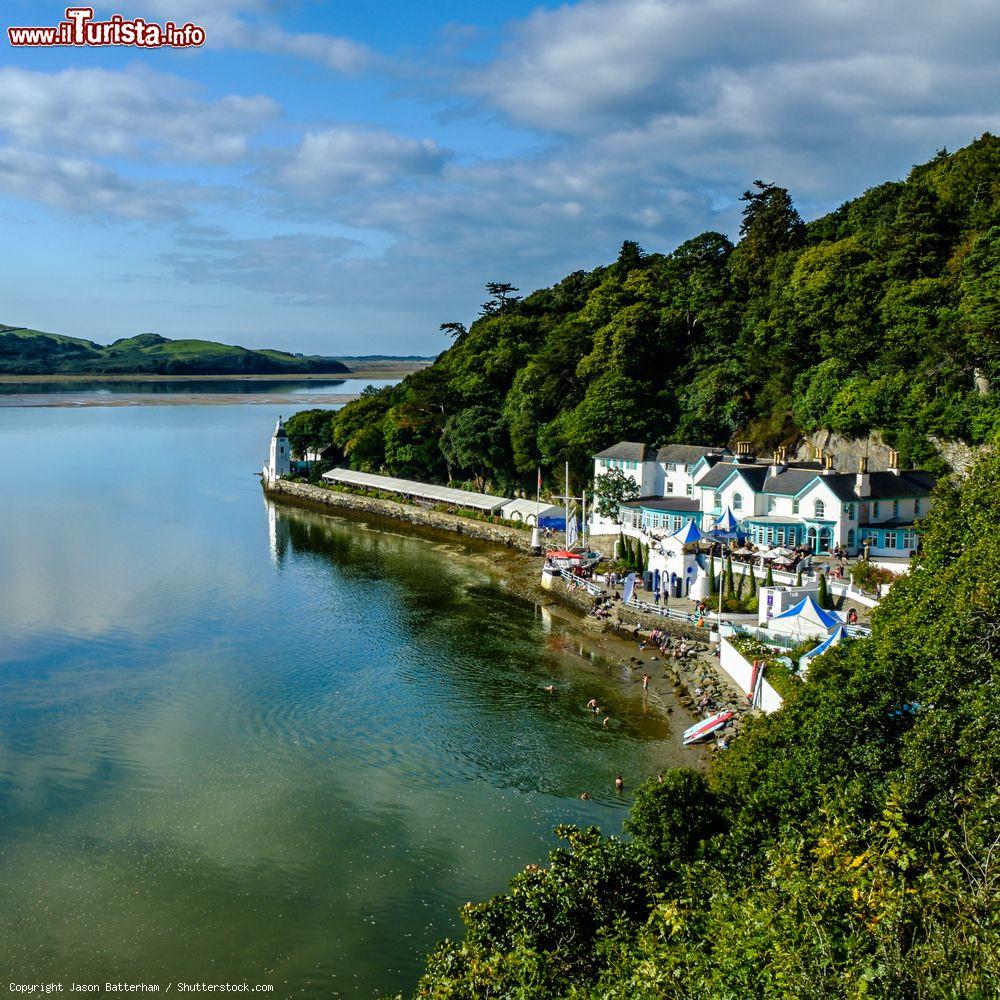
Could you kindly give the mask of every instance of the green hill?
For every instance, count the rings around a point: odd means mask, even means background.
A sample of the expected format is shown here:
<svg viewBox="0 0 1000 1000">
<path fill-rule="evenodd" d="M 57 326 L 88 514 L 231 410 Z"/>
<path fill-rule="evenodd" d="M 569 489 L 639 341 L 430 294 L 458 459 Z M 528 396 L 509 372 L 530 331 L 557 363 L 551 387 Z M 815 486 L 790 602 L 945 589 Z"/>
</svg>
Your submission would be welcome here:
<svg viewBox="0 0 1000 1000">
<path fill-rule="evenodd" d="M 255 374 L 342 374 L 350 371 L 346 365 L 331 358 L 295 355 L 277 350 L 255 350 L 200 340 L 172 340 L 150 333 L 116 341 L 107 347 L 85 340 L 28 329 L 0 325 L 0 374 L 21 375 L 110 374 L 203 375 Z"/>
<path fill-rule="evenodd" d="M 760 183 L 746 193 L 742 237 L 735 246 L 722 234 L 705 232 L 668 253 L 648 253 L 626 241 L 616 263 L 570 276 L 521 299 L 499 288 L 470 327 L 448 323 L 456 342 L 431 365 L 397 385 L 349 404 L 332 420 L 331 433 L 354 467 L 434 480 L 485 474 L 500 491 L 532 487 L 536 465 L 554 471 L 567 459 L 582 481 L 593 453 L 618 440 L 725 444 L 744 437 L 763 450 L 824 428 L 849 437 L 877 430 L 909 460 L 942 469 L 931 438 L 983 443 L 1000 430 L 1000 140 L 988 133 L 967 147 L 913 168 L 906 180 L 883 183 L 814 222 L 803 223 L 784 188 Z"/>
</svg>

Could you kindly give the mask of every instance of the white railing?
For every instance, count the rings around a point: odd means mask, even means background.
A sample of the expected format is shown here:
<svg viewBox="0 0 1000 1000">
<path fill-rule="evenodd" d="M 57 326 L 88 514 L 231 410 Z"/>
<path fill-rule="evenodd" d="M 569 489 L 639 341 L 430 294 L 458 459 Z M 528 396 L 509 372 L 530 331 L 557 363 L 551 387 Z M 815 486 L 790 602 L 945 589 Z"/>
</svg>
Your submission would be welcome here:
<svg viewBox="0 0 1000 1000">
<path fill-rule="evenodd" d="M 564 567 L 560 569 L 560 575 L 569 583 L 577 587 L 581 587 L 587 591 L 591 595 L 598 596 L 605 593 L 605 589 L 591 581 L 575 575 L 572 571 Z"/>
<path fill-rule="evenodd" d="M 867 594 L 853 587 L 853 580 L 837 580 L 827 576 L 827 583 L 830 594 L 838 597 L 842 596 L 868 607 L 873 608 L 878 606 L 879 600 L 876 596 Z M 772 568 L 772 577 L 775 584 L 795 586 L 798 574 Z M 733 561 L 733 572 L 748 576 L 751 568 L 749 564 Z M 767 569 L 754 565 L 754 569 L 759 586 L 766 578 Z M 802 572 L 803 583 L 815 581 L 817 573 L 810 569 Z M 723 561 L 723 573 L 726 565 Z M 716 566 L 720 565 L 717 559 Z"/>
</svg>

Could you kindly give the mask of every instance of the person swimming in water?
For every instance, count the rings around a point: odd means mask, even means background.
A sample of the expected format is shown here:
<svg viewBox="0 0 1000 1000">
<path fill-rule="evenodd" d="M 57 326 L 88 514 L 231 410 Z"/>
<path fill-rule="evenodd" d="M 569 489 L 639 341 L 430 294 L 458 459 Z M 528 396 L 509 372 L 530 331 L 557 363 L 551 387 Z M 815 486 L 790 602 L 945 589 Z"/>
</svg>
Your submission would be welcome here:
<svg viewBox="0 0 1000 1000">
<path fill-rule="evenodd" d="M 608 728 L 610 721 L 610 717 L 606 716 L 603 720 L 602 724 L 604 728 Z"/>
<path fill-rule="evenodd" d="M 555 692 L 556 689 L 554 684 L 550 684 L 544 688 L 545 691 L 551 693 Z"/>
<path fill-rule="evenodd" d="M 621 791 L 624 789 L 624 783 L 622 778 L 619 774 L 615 779 L 615 784 L 616 790 Z"/>
</svg>

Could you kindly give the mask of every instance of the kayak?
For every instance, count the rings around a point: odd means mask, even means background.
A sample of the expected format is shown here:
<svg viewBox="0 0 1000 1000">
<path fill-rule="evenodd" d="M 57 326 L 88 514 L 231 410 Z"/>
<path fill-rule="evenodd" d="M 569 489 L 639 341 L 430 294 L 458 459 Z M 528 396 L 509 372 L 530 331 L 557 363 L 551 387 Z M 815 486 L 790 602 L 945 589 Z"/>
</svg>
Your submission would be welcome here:
<svg viewBox="0 0 1000 1000">
<path fill-rule="evenodd" d="M 688 745 L 706 739 L 723 726 L 736 714 L 732 711 L 721 711 L 690 727 L 683 733 L 683 744 Z"/>
</svg>

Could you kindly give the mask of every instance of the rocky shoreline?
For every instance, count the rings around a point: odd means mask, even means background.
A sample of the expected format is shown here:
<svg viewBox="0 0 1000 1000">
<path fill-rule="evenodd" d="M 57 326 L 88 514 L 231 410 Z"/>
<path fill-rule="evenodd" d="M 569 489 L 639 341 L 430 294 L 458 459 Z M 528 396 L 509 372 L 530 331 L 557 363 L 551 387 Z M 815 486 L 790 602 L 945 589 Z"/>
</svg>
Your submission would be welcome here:
<svg viewBox="0 0 1000 1000">
<path fill-rule="evenodd" d="M 551 590 L 541 587 L 542 558 L 530 553 L 530 532 L 401 503 L 345 493 L 307 484 L 280 480 L 265 487 L 265 494 L 277 501 L 324 512 L 378 519 L 397 525 L 401 522 L 435 535 L 458 536 L 472 547 L 469 556 L 500 576 L 508 590 L 543 607 L 567 609 L 566 618 L 593 638 L 600 636 L 606 658 L 627 670 L 638 684 L 645 673 L 649 675 L 649 692 L 669 715 L 675 702 L 698 719 L 710 713 L 698 703 L 707 696 L 717 710 L 730 709 L 737 715 L 724 734 L 728 739 L 741 729 L 752 713 L 745 696 L 719 668 L 703 628 L 616 605 L 611 619 L 598 619 L 591 614 L 594 598 L 585 590 L 572 588 L 559 580 Z M 655 630 L 666 634 L 665 651 L 648 643 Z"/>
</svg>

